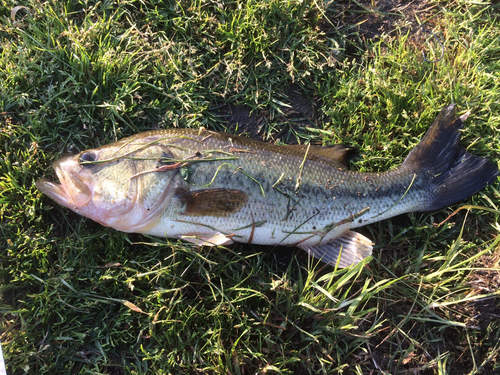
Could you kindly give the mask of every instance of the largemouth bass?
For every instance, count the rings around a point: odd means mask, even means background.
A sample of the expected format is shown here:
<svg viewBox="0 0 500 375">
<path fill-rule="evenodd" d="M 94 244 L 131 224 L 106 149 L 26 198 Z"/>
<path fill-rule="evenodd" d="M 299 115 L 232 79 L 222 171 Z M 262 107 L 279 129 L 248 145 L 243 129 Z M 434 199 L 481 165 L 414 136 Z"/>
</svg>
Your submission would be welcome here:
<svg viewBox="0 0 500 375">
<path fill-rule="evenodd" d="M 56 202 L 103 225 L 119 230 L 180 239 L 200 245 L 226 245 L 234 242 L 298 247 L 325 262 L 342 267 L 353 265 L 370 255 L 373 247 L 371 240 L 351 229 L 409 212 L 436 210 L 466 198 L 495 181 L 499 173 L 492 161 L 467 153 L 460 144 L 459 130 L 467 116 L 457 117 L 453 103 L 442 110 L 422 140 L 410 153 L 402 165 L 386 173 L 364 173 L 349 171 L 342 163 L 343 149 L 312 146 L 292 146 L 268 144 L 233 135 L 200 129 L 170 129 L 144 132 L 120 141 L 58 160 L 53 166 L 61 184 L 42 179 L 37 182 L 38 188 Z"/>
</svg>

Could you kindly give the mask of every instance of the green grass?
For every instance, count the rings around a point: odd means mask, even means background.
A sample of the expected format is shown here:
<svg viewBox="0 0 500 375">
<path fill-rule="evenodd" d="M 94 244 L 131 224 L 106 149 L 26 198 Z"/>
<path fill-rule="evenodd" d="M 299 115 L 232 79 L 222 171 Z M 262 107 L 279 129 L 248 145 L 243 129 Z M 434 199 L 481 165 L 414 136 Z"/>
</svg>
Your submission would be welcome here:
<svg viewBox="0 0 500 375">
<path fill-rule="evenodd" d="M 19 2 L 0 0 L 0 335 L 9 373 L 130 374 L 329 374 L 341 372 L 348 374 L 489 374 L 500 372 L 499 239 L 499 183 L 460 203 L 436 212 L 404 215 L 362 229 L 376 244 L 372 258 L 350 270 L 336 270 L 310 260 L 298 250 L 237 245 L 229 248 L 198 249 L 186 243 L 117 232 L 81 218 L 42 196 L 33 183 L 43 176 L 54 178 L 50 164 L 64 153 L 91 148 L 146 129 L 202 126 L 220 131 L 229 127 L 218 116 L 226 104 L 248 107 L 259 120 L 260 137 L 268 141 L 332 144 L 342 142 L 361 150 L 351 168 L 362 171 L 384 171 L 401 163 L 444 105 L 455 101 L 462 112 L 472 111 L 463 131 L 463 144 L 473 153 L 498 161 L 500 149 L 500 36 L 499 6 L 483 2 L 433 2 L 435 12 L 428 20 L 445 46 L 444 58 L 434 65 L 422 61 L 422 49 L 432 59 L 440 55 L 439 45 L 429 37 L 396 31 L 364 43 L 349 15 L 373 15 L 371 6 L 359 7 L 354 2 L 282 1 L 215 2 L 205 1 L 68 1 L 24 1 L 13 22 L 10 12 Z M 312 116 L 305 116 L 288 94 L 291 87 L 317 105 Z M 440 225 L 457 207 L 465 208 Z"/>
</svg>

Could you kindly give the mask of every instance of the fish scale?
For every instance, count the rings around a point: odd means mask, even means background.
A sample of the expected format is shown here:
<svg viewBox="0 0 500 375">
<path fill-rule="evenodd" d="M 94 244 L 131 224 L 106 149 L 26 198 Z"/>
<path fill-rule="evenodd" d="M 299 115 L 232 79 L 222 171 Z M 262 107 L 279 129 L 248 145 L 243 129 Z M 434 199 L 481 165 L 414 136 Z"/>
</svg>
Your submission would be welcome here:
<svg viewBox="0 0 500 375">
<path fill-rule="evenodd" d="M 370 208 L 355 222 L 348 222 L 330 230 L 340 234 L 348 227 L 352 228 L 383 219 L 388 216 L 405 212 L 418 210 L 430 200 L 421 192 L 422 179 L 413 182 L 413 189 L 408 189 L 414 176 L 406 172 L 395 171 L 384 174 L 377 173 L 361 175 L 315 159 L 311 160 L 303 153 L 283 155 L 265 150 L 257 151 L 257 142 L 231 138 L 233 148 L 244 150 L 254 150 L 253 153 L 238 152 L 238 158 L 229 166 L 216 161 L 197 164 L 193 168 L 190 190 L 194 190 L 208 186 L 212 188 L 237 187 L 245 191 L 250 196 L 247 204 L 237 212 L 230 215 L 223 220 L 218 217 L 206 217 L 204 223 L 222 233 L 237 233 L 246 242 L 250 236 L 251 228 L 235 232 L 235 228 L 249 227 L 254 222 L 267 222 L 254 230 L 253 243 L 291 245 L 301 240 L 304 233 L 311 234 L 344 221 L 367 208 Z M 200 147 L 214 150 L 223 150 L 228 148 L 228 141 L 219 136 L 206 138 L 206 134 L 202 133 L 198 136 L 191 135 L 196 141 L 185 139 L 178 142 L 180 146 L 191 151 L 182 156 L 186 158 Z M 183 207 L 179 203 L 176 210 L 170 210 L 164 216 L 165 223 L 170 220 L 186 220 L 182 214 Z M 300 166 L 304 160 L 301 183 L 299 189 L 295 190 L 296 181 L 300 174 Z M 331 190 L 326 177 L 337 182 Z M 249 174 L 255 181 L 241 172 L 239 168 Z M 179 227 L 180 232 L 194 230 Z M 287 191 L 289 198 L 279 191 Z M 300 235 L 289 235 L 294 232 L 300 232 Z M 164 228 L 166 223 L 157 225 Z M 290 211 L 291 206 L 295 206 L 294 210 Z M 287 184 L 279 183 L 286 180 Z M 392 205 L 396 206 L 389 212 Z"/>
</svg>

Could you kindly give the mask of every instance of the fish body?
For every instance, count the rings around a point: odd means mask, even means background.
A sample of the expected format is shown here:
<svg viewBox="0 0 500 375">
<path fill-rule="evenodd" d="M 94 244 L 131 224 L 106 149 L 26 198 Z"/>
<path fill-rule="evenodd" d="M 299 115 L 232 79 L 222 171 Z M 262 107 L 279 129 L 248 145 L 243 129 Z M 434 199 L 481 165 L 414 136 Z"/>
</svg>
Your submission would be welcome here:
<svg viewBox="0 0 500 375">
<path fill-rule="evenodd" d="M 459 145 L 459 131 L 466 117 L 456 117 L 454 104 L 442 110 L 426 135 L 399 168 L 383 173 L 364 173 L 349 171 L 341 162 L 343 149 L 312 146 L 305 147 L 268 144 L 233 135 L 200 129 L 170 129 L 145 132 L 108 145 L 56 161 L 53 165 L 61 184 L 40 180 L 37 185 L 41 191 L 60 204 L 101 224 L 126 232 L 143 233 L 163 237 L 178 238 L 200 245 L 225 245 L 235 242 L 299 247 L 325 262 L 344 267 L 355 264 L 371 254 L 372 242 L 352 229 L 408 212 L 434 210 L 468 197 L 496 179 L 499 171 L 489 160 L 471 155 Z"/>
</svg>

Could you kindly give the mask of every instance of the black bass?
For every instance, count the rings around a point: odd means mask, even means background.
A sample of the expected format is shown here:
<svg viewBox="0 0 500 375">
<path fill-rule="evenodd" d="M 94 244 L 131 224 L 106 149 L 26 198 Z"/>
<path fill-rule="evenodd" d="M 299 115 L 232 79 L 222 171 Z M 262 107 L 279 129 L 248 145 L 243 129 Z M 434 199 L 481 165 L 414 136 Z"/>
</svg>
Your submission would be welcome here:
<svg viewBox="0 0 500 375">
<path fill-rule="evenodd" d="M 453 103 L 442 110 L 423 139 L 398 168 L 384 173 L 362 173 L 350 171 L 342 164 L 343 149 L 312 146 L 292 146 L 268 144 L 233 135 L 200 129 L 171 129 L 146 132 L 56 161 L 53 166 L 61 184 L 42 179 L 36 183 L 42 192 L 58 203 L 105 226 L 126 232 L 133 232 L 180 239 L 200 245 L 225 245 L 235 242 L 298 247 L 325 262 L 342 267 L 353 265 L 371 254 L 373 244 L 369 239 L 351 229 L 408 212 L 436 210 L 466 198 L 495 181 L 499 171 L 492 161 L 467 153 L 459 143 L 459 130 L 467 116 L 457 117 Z"/>
</svg>

